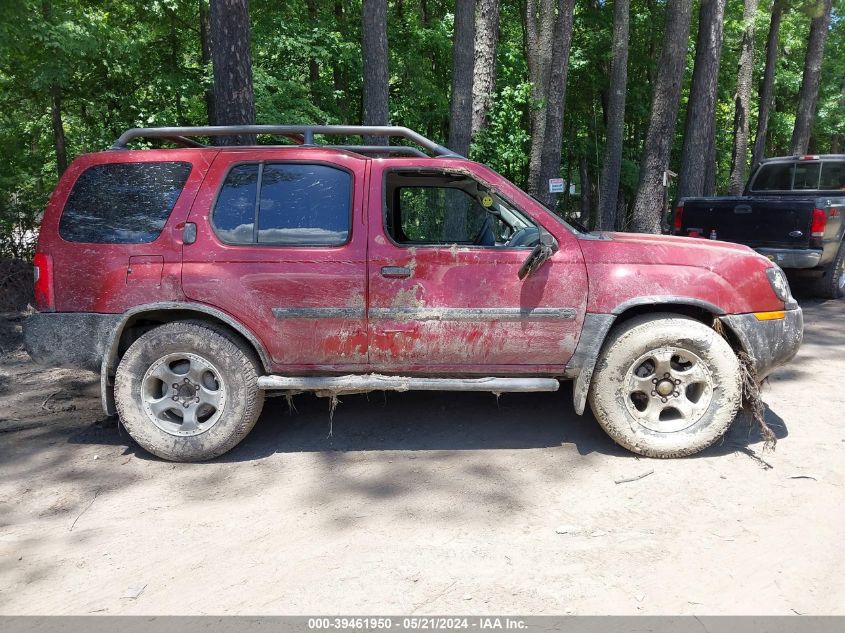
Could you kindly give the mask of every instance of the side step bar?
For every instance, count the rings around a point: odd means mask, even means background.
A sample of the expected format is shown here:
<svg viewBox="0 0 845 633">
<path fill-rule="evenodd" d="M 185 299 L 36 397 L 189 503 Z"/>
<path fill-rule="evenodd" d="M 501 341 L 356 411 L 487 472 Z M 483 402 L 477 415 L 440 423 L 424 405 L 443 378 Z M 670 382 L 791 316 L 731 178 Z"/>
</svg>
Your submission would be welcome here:
<svg viewBox="0 0 845 633">
<path fill-rule="evenodd" d="M 374 391 L 394 391 L 401 392 L 413 390 L 436 391 L 490 392 L 498 393 L 511 392 L 549 392 L 558 391 L 559 381 L 553 378 L 538 378 L 526 377 L 522 378 L 494 377 L 472 378 L 423 378 L 367 374 L 330 377 L 290 377 L 274 375 L 263 376 L 258 379 L 258 387 L 265 390 L 312 391 L 319 393 L 344 394 Z"/>
</svg>

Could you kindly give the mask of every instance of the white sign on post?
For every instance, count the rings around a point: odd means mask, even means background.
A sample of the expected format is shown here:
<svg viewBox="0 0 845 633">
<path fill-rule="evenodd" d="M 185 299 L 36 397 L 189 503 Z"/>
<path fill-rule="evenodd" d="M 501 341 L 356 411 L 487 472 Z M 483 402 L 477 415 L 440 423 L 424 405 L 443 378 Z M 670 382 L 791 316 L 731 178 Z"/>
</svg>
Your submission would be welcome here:
<svg viewBox="0 0 845 633">
<path fill-rule="evenodd" d="M 552 178 L 548 180 L 549 184 L 549 193 L 564 193 L 564 178 Z"/>
</svg>

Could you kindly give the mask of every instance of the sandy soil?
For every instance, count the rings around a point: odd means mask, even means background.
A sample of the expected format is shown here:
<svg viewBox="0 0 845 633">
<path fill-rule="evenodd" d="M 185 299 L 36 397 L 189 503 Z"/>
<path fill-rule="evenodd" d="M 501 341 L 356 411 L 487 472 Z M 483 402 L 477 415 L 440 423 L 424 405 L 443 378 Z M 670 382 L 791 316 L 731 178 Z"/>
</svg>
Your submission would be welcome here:
<svg viewBox="0 0 845 633">
<path fill-rule="evenodd" d="M 329 614 L 637 613 L 646 614 L 845 614 L 845 530 L 845 392 L 845 302 L 806 302 L 807 339 L 797 360 L 773 376 L 765 392 L 767 418 L 779 437 L 776 451 L 763 453 L 759 435 L 741 418 L 723 442 L 696 458 L 668 461 L 639 459 L 614 446 L 588 414 L 579 419 L 572 411 L 570 386 L 555 394 L 502 396 L 418 393 L 345 397 L 335 415 L 330 439 L 327 401 L 300 395 L 292 415 L 281 398 L 271 400 L 253 434 L 228 456 L 209 464 L 177 465 L 156 460 L 141 450 L 100 410 L 96 375 L 33 367 L 17 344 L 18 322 L 0 320 L 0 614 L 33 614 Z M 631 483 L 613 482 L 653 470 L 652 474 Z"/>
</svg>

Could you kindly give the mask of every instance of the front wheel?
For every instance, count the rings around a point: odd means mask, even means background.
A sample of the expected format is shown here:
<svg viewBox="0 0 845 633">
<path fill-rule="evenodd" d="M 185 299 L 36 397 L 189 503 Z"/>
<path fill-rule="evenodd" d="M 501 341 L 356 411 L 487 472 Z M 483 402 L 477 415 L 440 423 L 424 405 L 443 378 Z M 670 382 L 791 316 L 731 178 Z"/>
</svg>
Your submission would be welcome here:
<svg viewBox="0 0 845 633">
<path fill-rule="evenodd" d="M 741 404 L 742 391 L 739 361 L 727 341 L 712 329 L 693 319 L 671 314 L 638 316 L 618 326 L 607 338 L 592 378 L 589 400 L 594 414 L 602 428 L 618 443 L 629 450 L 650 457 L 668 458 L 694 454 L 710 446 L 727 431 Z"/>
<path fill-rule="evenodd" d="M 222 455 L 240 442 L 254 426 L 262 410 L 264 394 L 257 386 L 258 368 L 252 354 L 226 331 L 211 324 L 196 322 L 174 322 L 160 326 L 142 335 L 129 347 L 118 367 L 115 379 L 115 400 L 120 419 L 132 438 L 145 449 L 162 458 L 174 461 L 202 461 Z"/>
</svg>

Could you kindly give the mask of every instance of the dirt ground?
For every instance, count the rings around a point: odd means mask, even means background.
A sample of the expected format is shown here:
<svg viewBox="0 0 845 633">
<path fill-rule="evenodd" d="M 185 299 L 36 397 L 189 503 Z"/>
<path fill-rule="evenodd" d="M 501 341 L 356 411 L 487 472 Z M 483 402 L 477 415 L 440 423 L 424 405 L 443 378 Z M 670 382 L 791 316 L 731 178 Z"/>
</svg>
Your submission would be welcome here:
<svg viewBox="0 0 845 633">
<path fill-rule="evenodd" d="M 765 393 L 768 421 L 780 439 L 775 452 L 763 452 L 759 435 L 741 418 L 723 442 L 695 458 L 667 461 L 639 459 L 613 445 L 590 416 L 573 414 L 569 385 L 556 394 L 528 395 L 438 394 L 416 393 L 345 397 L 336 412 L 330 439 L 327 400 L 298 396 L 292 415 L 282 399 L 271 399 L 256 429 L 238 449 L 211 463 L 177 466 L 144 454 L 100 409 L 96 375 L 36 368 L 19 347 L 19 321 L 0 320 L 0 614 L 496 614 L 845 614 L 845 487 L 845 301 L 805 302 L 806 341 L 796 361 L 773 374 Z M 654 472 L 632 483 L 614 481 Z"/>
</svg>

